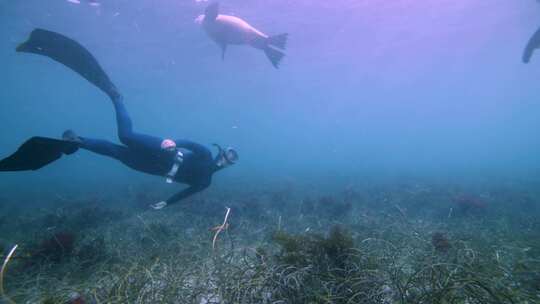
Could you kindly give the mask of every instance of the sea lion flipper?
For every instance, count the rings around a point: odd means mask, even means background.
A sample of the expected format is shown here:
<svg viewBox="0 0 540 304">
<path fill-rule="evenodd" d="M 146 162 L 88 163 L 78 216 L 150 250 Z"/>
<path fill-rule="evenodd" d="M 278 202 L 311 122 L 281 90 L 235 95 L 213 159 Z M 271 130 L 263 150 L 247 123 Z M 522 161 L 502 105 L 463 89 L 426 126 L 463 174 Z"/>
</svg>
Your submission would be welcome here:
<svg viewBox="0 0 540 304">
<path fill-rule="evenodd" d="M 225 55 L 227 47 L 227 44 L 224 43 L 219 46 L 221 46 L 222 54 L 222 59 L 224 62 L 225 58 Z"/>
<path fill-rule="evenodd" d="M 29 39 L 25 42 L 19 45 L 16 49 L 17 52 L 21 52 L 32 53 L 42 55 L 61 63 L 71 69 L 96 86 L 112 98 L 117 98 L 119 94 L 116 88 L 93 55 L 84 47 L 76 41 L 58 33 L 42 29 L 36 29 L 31 32 Z"/>
<path fill-rule="evenodd" d="M 529 45 L 528 44 L 524 51 L 522 57 L 522 62 L 525 63 L 529 63 L 529 62 L 531 58 L 533 53 L 533 49 L 529 47 Z"/>
<path fill-rule="evenodd" d="M 533 54 L 534 50 L 540 47 L 540 29 L 538 29 L 532 36 L 529 40 L 527 44 L 523 53 L 522 60 L 524 63 L 528 63 L 530 60 Z"/>
<path fill-rule="evenodd" d="M 219 2 L 214 2 L 207 7 L 205 11 L 205 20 L 210 21 L 208 20 L 212 20 L 212 21 L 216 19 L 219 13 Z"/>
</svg>

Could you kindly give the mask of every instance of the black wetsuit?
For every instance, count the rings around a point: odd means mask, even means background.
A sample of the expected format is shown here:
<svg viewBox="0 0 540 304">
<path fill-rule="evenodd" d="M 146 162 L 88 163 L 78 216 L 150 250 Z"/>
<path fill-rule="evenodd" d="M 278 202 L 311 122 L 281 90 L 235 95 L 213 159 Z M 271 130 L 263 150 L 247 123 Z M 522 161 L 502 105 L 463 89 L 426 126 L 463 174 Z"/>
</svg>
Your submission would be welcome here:
<svg viewBox="0 0 540 304">
<path fill-rule="evenodd" d="M 113 103 L 116 113 L 119 141 L 125 145 L 120 145 L 104 140 L 81 137 L 82 141 L 81 148 L 116 159 L 135 170 L 153 175 L 166 176 L 173 166 L 175 161 L 176 153 L 161 149 L 161 143 L 165 139 L 142 134 L 134 133 L 132 129 L 132 123 L 121 97 L 113 98 Z M 176 146 L 183 154 L 183 159 L 173 181 L 186 184 L 190 186 L 166 200 L 167 204 L 171 204 L 183 199 L 208 187 L 211 183 L 212 174 L 218 169 L 209 149 L 197 143 L 185 140 L 175 140 Z"/>
</svg>

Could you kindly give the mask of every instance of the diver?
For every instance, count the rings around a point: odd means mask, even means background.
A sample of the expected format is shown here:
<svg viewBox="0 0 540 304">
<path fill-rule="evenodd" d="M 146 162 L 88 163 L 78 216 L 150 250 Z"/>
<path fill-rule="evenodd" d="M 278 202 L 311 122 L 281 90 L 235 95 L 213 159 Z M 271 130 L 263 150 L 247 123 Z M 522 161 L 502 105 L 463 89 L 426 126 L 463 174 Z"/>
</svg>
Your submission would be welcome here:
<svg viewBox="0 0 540 304">
<path fill-rule="evenodd" d="M 17 47 L 17 51 L 44 55 L 61 63 L 73 70 L 106 93 L 112 101 L 115 110 L 119 139 L 122 145 L 103 140 L 78 136 L 75 132 L 68 130 L 62 135 L 62 139 L 57 139 L 42 137 L 33 137 L 28 140 L 12 155 L 0 161 L 0 171 L 14 171 L 37 170 L 58 159 L 63 155 L 69 155 L 74 153 L 80 148 L 118 160 L 127 166 L 137 171 L 164 177 L 167 183 L 178 182 L 189 186 L 166 200 L 150 205 L 153 209 L 158 210 L 203 190 L 210 186 L 212 177 L 214 173 L 235 163 L 238 159 L 238 153 L 231 147 L 224 149 L 214 143 L 218 150 L 216 157 L 212 157 L 211 151 L 202 145 L 191 141 L 166 139 L 133 132 L 132 122 L 125 107 L 122 96 L 95 59 L 84 47 L 75 41 L 60 34 L 40 29 L 35 29 L 28 40 Z"/>
</svg>

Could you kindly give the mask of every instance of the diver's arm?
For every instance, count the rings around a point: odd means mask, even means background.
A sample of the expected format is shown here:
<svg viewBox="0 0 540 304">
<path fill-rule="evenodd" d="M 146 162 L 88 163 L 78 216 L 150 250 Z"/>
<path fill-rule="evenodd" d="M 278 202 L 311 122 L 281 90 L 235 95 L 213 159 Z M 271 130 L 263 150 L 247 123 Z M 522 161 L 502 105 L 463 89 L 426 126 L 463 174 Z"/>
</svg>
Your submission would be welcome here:
<svg viewBox="0 0 540 304">
<path fill-rule="evenodd" d="M 204 186 L 191 186 L 179 192 L 168 199 L 167 198 L 166 202 L 168 205 L 173 204 L 194 194 L 203 190 L 209 186 L 207 185 Z"/>
<path fill-rule="evenodd" d="M 152 208 L 158 210 L 163 208 L 168 205 L 173 204 L 192 195 L 205 189 L 209 187 L 210 183 L 206 183 L 204 184 L 191 186 L 177 193 L 165 201 L 164 201 L 151 205 Z"/>
</svg>

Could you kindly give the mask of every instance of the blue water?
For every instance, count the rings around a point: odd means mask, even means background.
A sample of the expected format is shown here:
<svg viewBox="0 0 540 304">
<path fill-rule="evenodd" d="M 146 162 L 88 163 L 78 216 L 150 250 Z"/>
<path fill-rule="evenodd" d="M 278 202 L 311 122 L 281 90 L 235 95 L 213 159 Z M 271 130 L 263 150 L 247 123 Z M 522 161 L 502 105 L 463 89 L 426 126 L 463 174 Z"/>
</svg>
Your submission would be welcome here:
<svg viewBox="0 0 540 304">
<path fill-rule="evenodd" d="M 129 169 L 115 160 L 81 150 L 34 172 L 0 172 L 0 264 L 15 244 L 19 246 L 6 271 L 0 271 L 0 302 L 24 303 L 158 303 L 211 303 L 272 303 L 418 303 L 507 303 L 540 303 L 540 190 L 540 49 L 529 64 L 522 63 L 522 50 L 540 24 L 540 2 L 532 0 L 277 0 L 221 0 L 221 13 L 238 16 L 269 35 L 289 33 L 287 56 L 276 70 L 261 51 L 245 46 L 230 46 L 223 61 L 220 49 L 194 21 L 210 2 L 193 0 L 0 0 L 0 160 L 12 153 L 31 136 L 59 137 L 65 129 L 74 129 L 79 135 L 118 142 L 114 110 L 106 95 L 71 70 L 46 57 L 14 51 L 35 28 L 44 28 L 73 38 L 89 49 L 122 93 L 136 131 L 165 138 L 188 139 L 211 147 L 212 143 L 235 147 L 241 157 L 237 164 L 215 174 L 210 188 L 178 204 L 155 212 L 149 205 L 166 199 L 185 187 Z M 288 253 L 299 254 L 297 262 L 284 262 Z"/>
<path fill-rule="evenodd" d="M 239 16 L 267 34 L 290 33 L 287 54 L 279 70 L 274 69 L 260 51 L 246 47 L 230 47 L 223 62 L 219 49 L 193 21 L 209 3 L 192 1 L 102 1 L 100 6 L 92 6 L 83 0 L 78 4 L 60 0 L 0 0 L 0 84 L 0 156 L 10 155 L 26 138 L 35 135 L 57 137 L 68 127 L 82 135 L 116 141 L 116 128 L 111 105 L 104 94 L 70 70 L 44 57 L 18 53 L 13 50 L 36 27 L 57 31 L 78 40 L 92 52 L 122 92 L 138 131 L 165 137 L 186 138 L 209 145 L 215 142 L 236 147 L 241 157 L 239 164 L 218 174 L 214 179 L 216 187 L 228 185 L 259 187 L 264 183 L 313 182 L 322 185 L 336 183 L 340 188 L 355 180 L 393 176 L 426 176 L 434 178 L 536 178 L 540 168 L 539 105 L 540 56 L 527 65 L 520 62 L 524 45 L 540 24 L 540 6 L 534 1 L 471 0 L 327 1 L 222 1 L 222 13 Z M 104 185 L 129 184 L 141 180 L 162 184 L 162 180 L 135 172 L 110 159 L 82 151 L 39 171 L 2 174 L 0 188 L 5 193 L 50 190 L 60 193 L 74 187 L 95 191 Z"/>
</svg>

